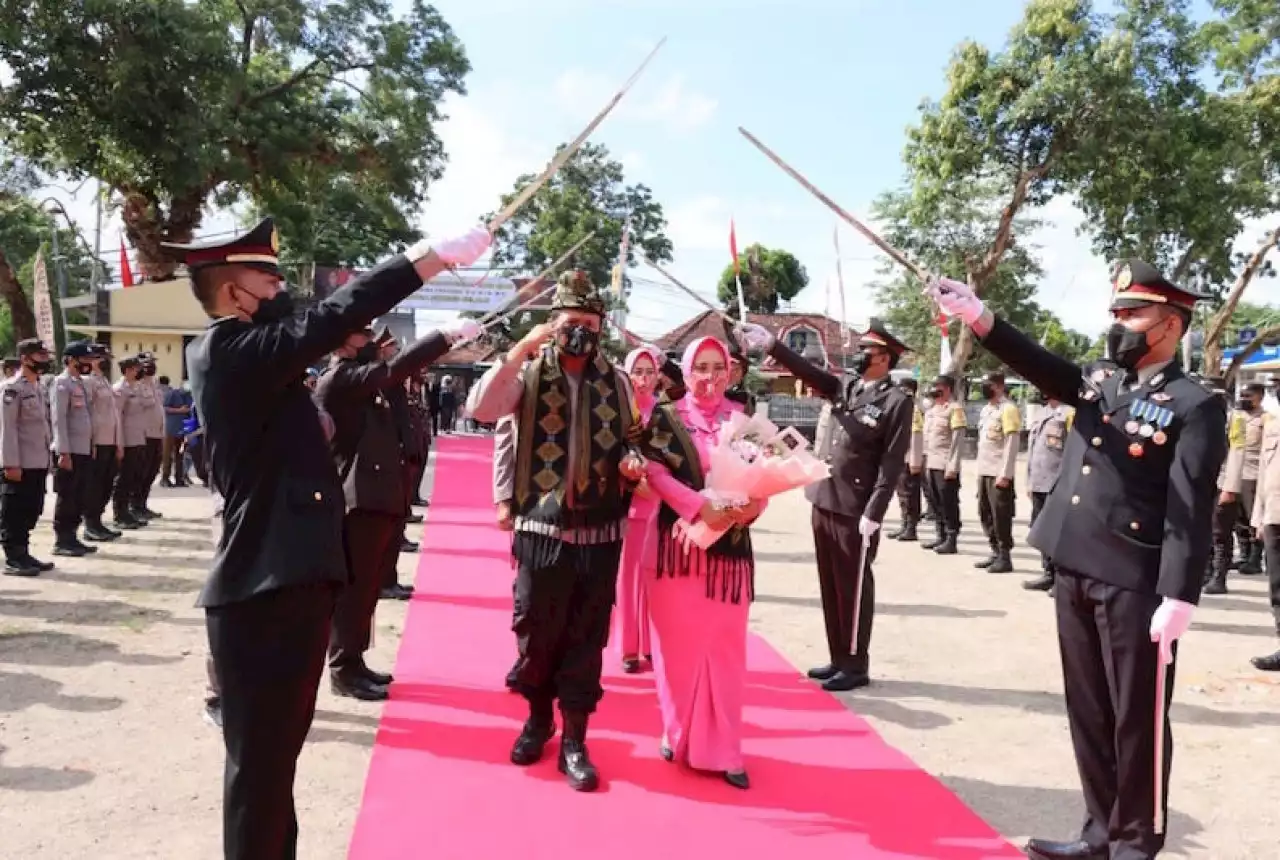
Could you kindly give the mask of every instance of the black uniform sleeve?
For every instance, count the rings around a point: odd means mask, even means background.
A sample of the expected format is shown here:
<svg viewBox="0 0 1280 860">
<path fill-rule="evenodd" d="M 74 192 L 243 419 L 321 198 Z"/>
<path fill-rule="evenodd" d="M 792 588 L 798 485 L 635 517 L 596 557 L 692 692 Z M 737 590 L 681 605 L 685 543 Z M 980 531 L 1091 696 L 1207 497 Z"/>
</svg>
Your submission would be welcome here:
<svg viewBox="0 0 1280 860">
<path fill-rule="evenodd" d="M 420 287 L 422 282 L 412 263 L 402 255 L 397 255 L 355 279 L 320 302 L 300 318 L 267 325 L 245 327 L 224 341 L 213 362 L 230 364 L 235 370 L 254 375 L 272 387 L 281 388 L 292 383 L 304 373 L 306 368 L 342 345 L 347 336 L 390 310 Z"/>
<path fill-rule="evenodd" d="M 412 374 L 431 363 L 449 351 L 449 340 L 440 332 L 432 332 L 426 336 L 416 341 L 387 362 L 374 362 L 362 365 L 345 365 L 339 369 L 331 384 L 332 392 L 329 396 L 348 397 L 365 396 L 401 384 Z"/>
<path fill-rule="evenodd" d="M 779 341 L 775 341 L 768 354 L 785 367 L 796 377 L 809 386 L 822 397 L 830 401 L 836 401 L 842 394 L 842 385 L 839 378 L 818 367 Z"/>
<path fill-rule="evenodd" d="M 1217 400 L 1209 398 L 1199 404 L 1188 417 L 1178 437 L 1169 476 L 1165 523 L 1157 591 L 1161 596 L 1198 604 L 1212 542 L 1212 525 L 1217 496 L 1217 478 L 1226 455 L 1227 440 L 1225 411 Z"/>
<path fill-rule="evenodd" d="M 886 447 L 880 461 L 880 467 L 875 486 L 864 510 L 864 516 L 872 521 L 881 522 L 890 503 L 895 494 L 901 472 L 905 467 L 906 454 L 909 447 L 912 433 L 911 424 L 914 406 L 911 400 L 904 396 L 896 396 L 892 405 L 886 412 L 887 428 Z"/>
<path fill-rule="evenodd" d="M 1078 405 L 1082 371 L 1079 366 L 1042 347 L 1013 326 L 996 317 L 992 329 L 982 341 L 983 345 L 1017 373 L 1049 397 L 1071 405 Z"/>
</svg>

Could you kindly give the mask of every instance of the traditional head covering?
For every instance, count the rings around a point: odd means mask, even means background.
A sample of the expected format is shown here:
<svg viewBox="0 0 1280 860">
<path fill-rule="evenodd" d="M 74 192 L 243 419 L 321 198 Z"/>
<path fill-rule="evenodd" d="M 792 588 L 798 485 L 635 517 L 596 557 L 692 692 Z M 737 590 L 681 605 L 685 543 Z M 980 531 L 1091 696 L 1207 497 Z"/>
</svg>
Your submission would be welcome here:
<svg viewBox="0 0 1280 860">
<path fill-rule="evenodd" d="M 692 367 L 697 354 L 709 346 L 721 352 L 727 364 L 732 361 L 732 357 L 726 345 L 717 338 L 706 336 L 694 340 L 688 344 L 682 356 L 681 367 L 685 377 L 688 397 L 693 397 L 692 376 Z M 720 404 L 703 402 L 699 406 L 708 407 L 717 406 Z M 723 391 L 720 398 L 723 399 Z"/>
<path fill-rule="evenodd" d="M 631 373 L 637 360 L 642 356 L 648 356 L 655 365 L 655 370 L 660 370 L 666 361 L 666 357 L 661 351 L 654 347 L 647 345 L 641 345 L 627 354 L 624 361 L 624 370 L 627 374 Z"/>
<path fill-rule="evenodd" d="M 243 265 L 258 269 L 274 275 L 280 275 L 278 263 L 279 238 L 272 218 L 266 217 L 252 230 L 228 240 L 210 240 L 188 243 L 161 243 L 162 247 L 174 253 L 175 257 L 183 261 L 190 272 L 194 273 L 200 269 L 220 265 Z"/>
<path fill-rule="evenodd" d="M 1138 258 L 1129 258 L 1120 262 L 1113 271 L 1113 289 L 1111 310 L 1141 307 L 1152 304 L 1165 304 L 1190 312 L 1197 302 L 1209 297 L 1178 286 L 1169 281 L 1153 266 Z"/>
<path fill-rule="evenodd" d="M 605 311 L 604 300 L 595 289 L 587 272 L 579 270 L 572 270 L 564 273 L 559 277 L 551 307 L 552 311 L 569 309 L 586 311 L 603 316 Z"/>
</svg>

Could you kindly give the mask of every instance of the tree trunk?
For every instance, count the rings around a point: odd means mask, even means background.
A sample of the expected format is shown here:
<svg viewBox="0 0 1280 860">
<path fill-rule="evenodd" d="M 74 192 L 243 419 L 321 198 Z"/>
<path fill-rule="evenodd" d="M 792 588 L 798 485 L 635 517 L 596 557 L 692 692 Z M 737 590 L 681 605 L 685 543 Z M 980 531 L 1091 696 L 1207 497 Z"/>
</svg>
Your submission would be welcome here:
<svg viewBox="0 0 1280 860">
<path fill-rule="evenodd" d="M 31 303 L 17 278 L 16 273 L 2 249 L 0 249 L 0 295 L 9 307 L 15 341 L 36 337 L 36 322 Z"/>
<path fill-rule="evenodd" d="M 1234 313 L 1244 292 L 1262 266 L 1269 252 L 1280 243 L 1280 226 L 1273 229 L 1246 262 L 1222 307 L 1214 314 L 1208 325 L 1203 348 L 1205 374 L 1216 375 L 1216 371 L 1221 367 L 1222 351 L 1221 340 L 1227 325 Z"/>
<path fill-rule="evenodd" d="M 121 189 L 124 201 L 121 214 L 127 238 L 137 253 L 137 264 L 143 277 L 148 280 L 167 280 L 174 276 L 179 263 L 161 246 L 162 242 L 186 243 L 191 240 L 202 219 L 202 207 L 206 194 L 195 192 L 172 200 L 167 214 L 160 211 L 159 205 L 144 194 L 127 189 Z"/>
<path fill-rule="evenodd" d="M 1224 388 L 1229 391 L 1234 387 L 1235 378 L 1246 360 L 1261 349 L 1267 340 L 1280 337 L 1280 324 L 1270 326 L 1259 331 L 1254 339 L 1233 357 L 1224 375 Z"/>
</svg>

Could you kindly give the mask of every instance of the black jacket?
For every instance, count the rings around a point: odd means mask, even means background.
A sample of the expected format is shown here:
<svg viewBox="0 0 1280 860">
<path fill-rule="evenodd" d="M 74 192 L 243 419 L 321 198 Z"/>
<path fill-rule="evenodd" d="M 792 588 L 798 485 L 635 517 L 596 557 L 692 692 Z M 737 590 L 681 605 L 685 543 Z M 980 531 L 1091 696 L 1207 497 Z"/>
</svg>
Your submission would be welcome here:
<svg viewBox="0 0 1280 860">
<path fill-rule="evenodd" d="M 301 382 L 307 368 L 341 345 L 350 333 L 363 327 L 413 293 L 422 284 L 412 264 L 400 254 L 343 287 L 298 318 L 261 326 L 230 317 L 216 321 L 187 347 L 187 359 L 196 407 L 204 426 L 211 482 L 225 498 L 224 527 L 198 606 L 213 607 L 239 602 L 281 587 L 330 581 L 344 584 L 348 579 L 342 543 L 343 497 L 336 470 L 311 393 Z"/>
<path fill-rule="evenodd" d="M 1226 454 L 1226 414 L 1222 403 L 1172 363 L 1135 390 L 1125 390 L 1123 370 L 1109 374 L 1101 367 L 1084 376 L 1080 367 L 1046 350 L 998 318 L 983 345 L 1045 394 L 1077 408 L 1064 453 L 1061 473 L 1030 533 L 1029 543 L 1049 556 L 1057 566 L 1122 588 L 1197 603 L 1211 547 L 1213 514 L 1217 497 L 1216 480 Z M 1161 430 L 1162 437 L 1139 429 L 1150 422 L 1141 416 L 1145 405 L 1171 411 L 1173 421 Z"/>
</svg>

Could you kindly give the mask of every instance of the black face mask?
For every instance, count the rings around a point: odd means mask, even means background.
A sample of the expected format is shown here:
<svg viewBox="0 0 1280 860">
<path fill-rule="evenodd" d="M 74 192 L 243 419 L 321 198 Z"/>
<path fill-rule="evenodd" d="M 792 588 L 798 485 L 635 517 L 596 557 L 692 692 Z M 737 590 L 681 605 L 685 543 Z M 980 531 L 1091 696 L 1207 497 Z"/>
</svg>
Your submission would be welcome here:
<svg viewBox="0 0 1280 860">
<path fill-rule="evenodd" d="M 598 343 L 598 333 L 583 325 L 573 325 L 564 330 L 560 337 L 560 346 L 565 354 L 572 357 L 585 357 L 593 353 Z"/>
<path fill-rule="evenodd" d="M 1106 337 L 1107 352 L 1111 359 L 1120 366 L 1128 370 L 1135 370 L 1142 359 L 1149 353 L 1151 348 L 1147 341 L 1147 331 L 1138 331 L 1130 330 L 1121 323 L 1115 322 L 1108 330 Z"/>
<path fill-rule="evenodd" d="M 87 363 L 78 363 L 77 366 L 78 369 L 81 374 L 87 374 L 91 373 L 93 368 L 91 364 Z"/>
<path fill-rule="evenodd" d="M 1237 408 L 1244 411 L 1251 412 L 1255 410 L 1257 406 L 1251 398 L 1242 398 L 1238 400 Z"/>
<path fill-rule="evenodd" d="M 873 357 L 871 353 L 867 351 L 859 351 L 853 358 L 850 365 L 850 369 L 856 374 L 860 376 L 864 376 L 871 363 Z"/>
<path fill-rule="evenodd" d="M 156 373 L 156 365 L 147 365 L 142 368 L 142 376 L 147 377 L 153 377 Z"/>
<path fill-rule="evenodd" d="M 34 372 L 38 374 L 46 374 L 51 372 L 53 368 L 53 364 L 51 360 L 41 361 L 37 361 L 33 360 L 28 363 L 28 367 Z"/>
<path fill-rule="evenodd" d="M 378 352 L 377 345 L 371 342 L 363 345 L 356 350 L 355 355 L 355 359 L 360 363 L 365 364 L 370 363 L 376 360 Z"/>
<path fill-rule="evenodd" d="M 258 309 L 252 314 L 251 320 L 256 324 L 271 324 L 289 318 L 294 313 L 294 303 L 292 294 L 283 289 L 269 299 L 259 301 Z"/>
<path fill-rule="evenodd" d="M 991 383 L 986 383 L 981 386 L 981 394 L 984 400 L 990 400 L 996 396 L 996 389 Z"/>
</svg>

